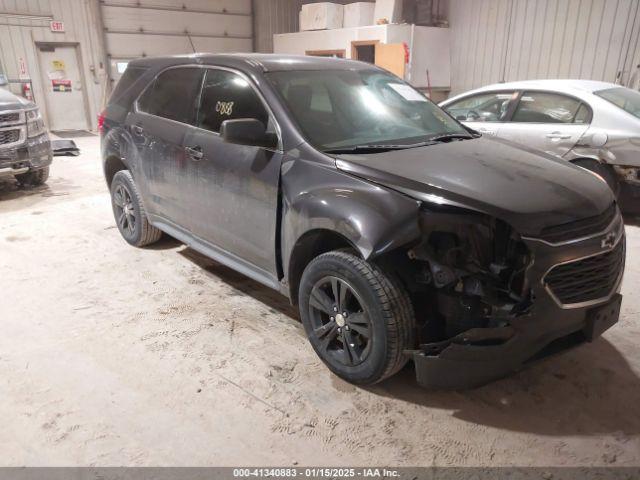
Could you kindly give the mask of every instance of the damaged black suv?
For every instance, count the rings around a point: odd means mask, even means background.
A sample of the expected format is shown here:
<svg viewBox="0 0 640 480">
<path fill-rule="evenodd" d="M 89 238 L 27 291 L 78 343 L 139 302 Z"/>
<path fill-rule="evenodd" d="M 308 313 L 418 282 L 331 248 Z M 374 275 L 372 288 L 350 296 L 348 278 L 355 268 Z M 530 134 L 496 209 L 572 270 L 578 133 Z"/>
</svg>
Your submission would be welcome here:
<svg viewBox="0 0 640 480">
<path fill-rule="evenodd" d="M 455 388 L 478 385 L 507 374 L 544 355 L 596 338 L 619 319 L 625 253 L 624 225 L 610 188 L 596 175 L 558 159 L 502 141 L 482 137 L 458 123 L 402 80 L 367 63 L 324 58 L 250 54 L 246 55 L 199 55 L 141 59 L 130 63 L 101 118 L 103 163 L 117 225 L 125 240 L 136 247 L 151 244 L 165 232 L 194 249 L 288 296 L 298 308 L 311 345 L 330 370 L 350 382 L 367 385 L 391 376 L 413 359 L 420 385 Z"/>
</svg>

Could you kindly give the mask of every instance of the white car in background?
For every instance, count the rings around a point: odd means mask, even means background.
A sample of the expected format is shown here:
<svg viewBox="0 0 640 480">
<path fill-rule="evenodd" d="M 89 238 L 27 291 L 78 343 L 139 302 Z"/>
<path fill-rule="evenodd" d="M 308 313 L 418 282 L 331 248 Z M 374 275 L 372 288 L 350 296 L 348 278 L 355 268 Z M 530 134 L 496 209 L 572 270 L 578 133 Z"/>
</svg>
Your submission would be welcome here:
<svg viewBox="0 0 640 480">
<path fill-rule="evenodd" d="M 584 80 L 536 80 L 495 84 L 461 94 L 441 102 L 440 106 L 451 115 L 469 127 L 485 135 L 503 138 L 556 155 L 599 174 L 623 201 L 626 211 L 640 210 L 640 93 L 615 84 Z"/>
</svg>

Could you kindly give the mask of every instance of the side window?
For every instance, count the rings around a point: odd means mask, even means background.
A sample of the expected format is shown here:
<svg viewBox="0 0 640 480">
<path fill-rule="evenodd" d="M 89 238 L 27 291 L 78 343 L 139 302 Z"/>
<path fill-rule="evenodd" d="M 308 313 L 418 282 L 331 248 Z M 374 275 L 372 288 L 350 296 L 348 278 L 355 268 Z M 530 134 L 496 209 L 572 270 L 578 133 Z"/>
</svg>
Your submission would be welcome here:
<svg viewBox="0 0 640 480">
<path fill-rule="evenodd" d="M 445 107 L 443 109 L 459 121 L 496 122 L 504 121 L 510 102 L 514 95 L 514 91 L 483 93 L 464 98 Z"/>
<path fill-rule="evenodd" d="M 573 123 L 580 124 L 586 124 L 590 123 L 591 119 L 591 111 L 583 102 L 578 109 L 574 119 Z"/>
<path fill-rule="evenodd" d="M 232 119 L 249 118 L 258 119 L 267 126 L 269 119 L 269 115 L 262 102 L 250 84 L 239 75 L 225 70 L 209 69 L 206 74 L 202 90 L 200 106 L 198 113 L 197 126 L 213 132 L 219 132 L 222 122 Z"/>
<path fill-rule="evenodd" d="M 589 110 L 578 100 L 561 94 L 542 92 L 524 92 L 520 99 L 518 106 L 511 121 L 514 122 L 537 123 L 586 123 L 589 115 Z"/>
<path fill-rule="evenodd" d="M 139 82 L 146 70 L 146 68 L 134 67 L 127 67 L 122 76 L 117 83 L 109 100 L 109 104 L 114 104 L 124 108 L 130 107 L 133 101 L 141 89 L 142 85 L 138 86 Z"/>
<path fill-rule="evenodd" d="M 138 109 L 143 112 L 187 124 L 191 124 L 195 121 L 195 117 L 198 94 L 202 82 L 203 68 L 174 68 L 161 73 L 138 100 Z"/>
</svg>

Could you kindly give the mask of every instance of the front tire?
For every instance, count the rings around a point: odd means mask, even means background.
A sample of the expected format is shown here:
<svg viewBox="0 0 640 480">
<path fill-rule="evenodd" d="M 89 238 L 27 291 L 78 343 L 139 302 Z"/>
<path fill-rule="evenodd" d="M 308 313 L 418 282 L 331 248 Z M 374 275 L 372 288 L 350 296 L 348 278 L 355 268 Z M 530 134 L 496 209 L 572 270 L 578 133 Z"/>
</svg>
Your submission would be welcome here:
<svg viewBox="0 0 640 480">
<path fill-rule="evenodd" d="M 37 186 L 41 186 L 48 180 L 50 171 L 48 166 L 37 170 L 32 170 L 26 173 L 20 174 L 15 176 L 18 182 L 23 185 Z"/>
<path fill-rule="evenodd" d="M 132 176 L 128 170 L 121 170 L 114 175 L 111 186 L 111 192 L 112 206 L 117 226 L 123 238 L 130 244 L 137 247 L 142 247 L 153 243 L 159 240 L 162 235 L 161 231 L 149 223 L 143 203 Z"/>
<path fill-rule="evenodd" d="M 352 254 L 342 251 L 333 251 L 319 256 L 309 263 L 302 276 L 299 291 L 299 305 L 302 322 L 312 347 L 331 371 L 348 382 L 365 385 L 378 382 L 394 374 L 406 364 L 407 358 L 402 351 L 414 347 L 415 323 L 413 308 L 406 290 L 394 276 L 384 272 L 379 267 Z"/>
</svg>

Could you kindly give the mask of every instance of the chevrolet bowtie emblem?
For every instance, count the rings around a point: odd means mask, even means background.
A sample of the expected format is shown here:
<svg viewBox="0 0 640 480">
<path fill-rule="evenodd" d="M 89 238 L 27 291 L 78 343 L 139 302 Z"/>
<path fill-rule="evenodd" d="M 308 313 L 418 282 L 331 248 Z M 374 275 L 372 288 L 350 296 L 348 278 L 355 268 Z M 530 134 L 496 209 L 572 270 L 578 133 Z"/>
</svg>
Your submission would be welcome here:
<svg viewBox="0 0 640 480">
<path fill-rule="evenodd" d="M 614 244 L 615 244 L 616 236 L 615 232 L 609 232 L 601 241 L 601 248 L 604 249 L 609 249 L 613 248 Z"/>
</svg>

